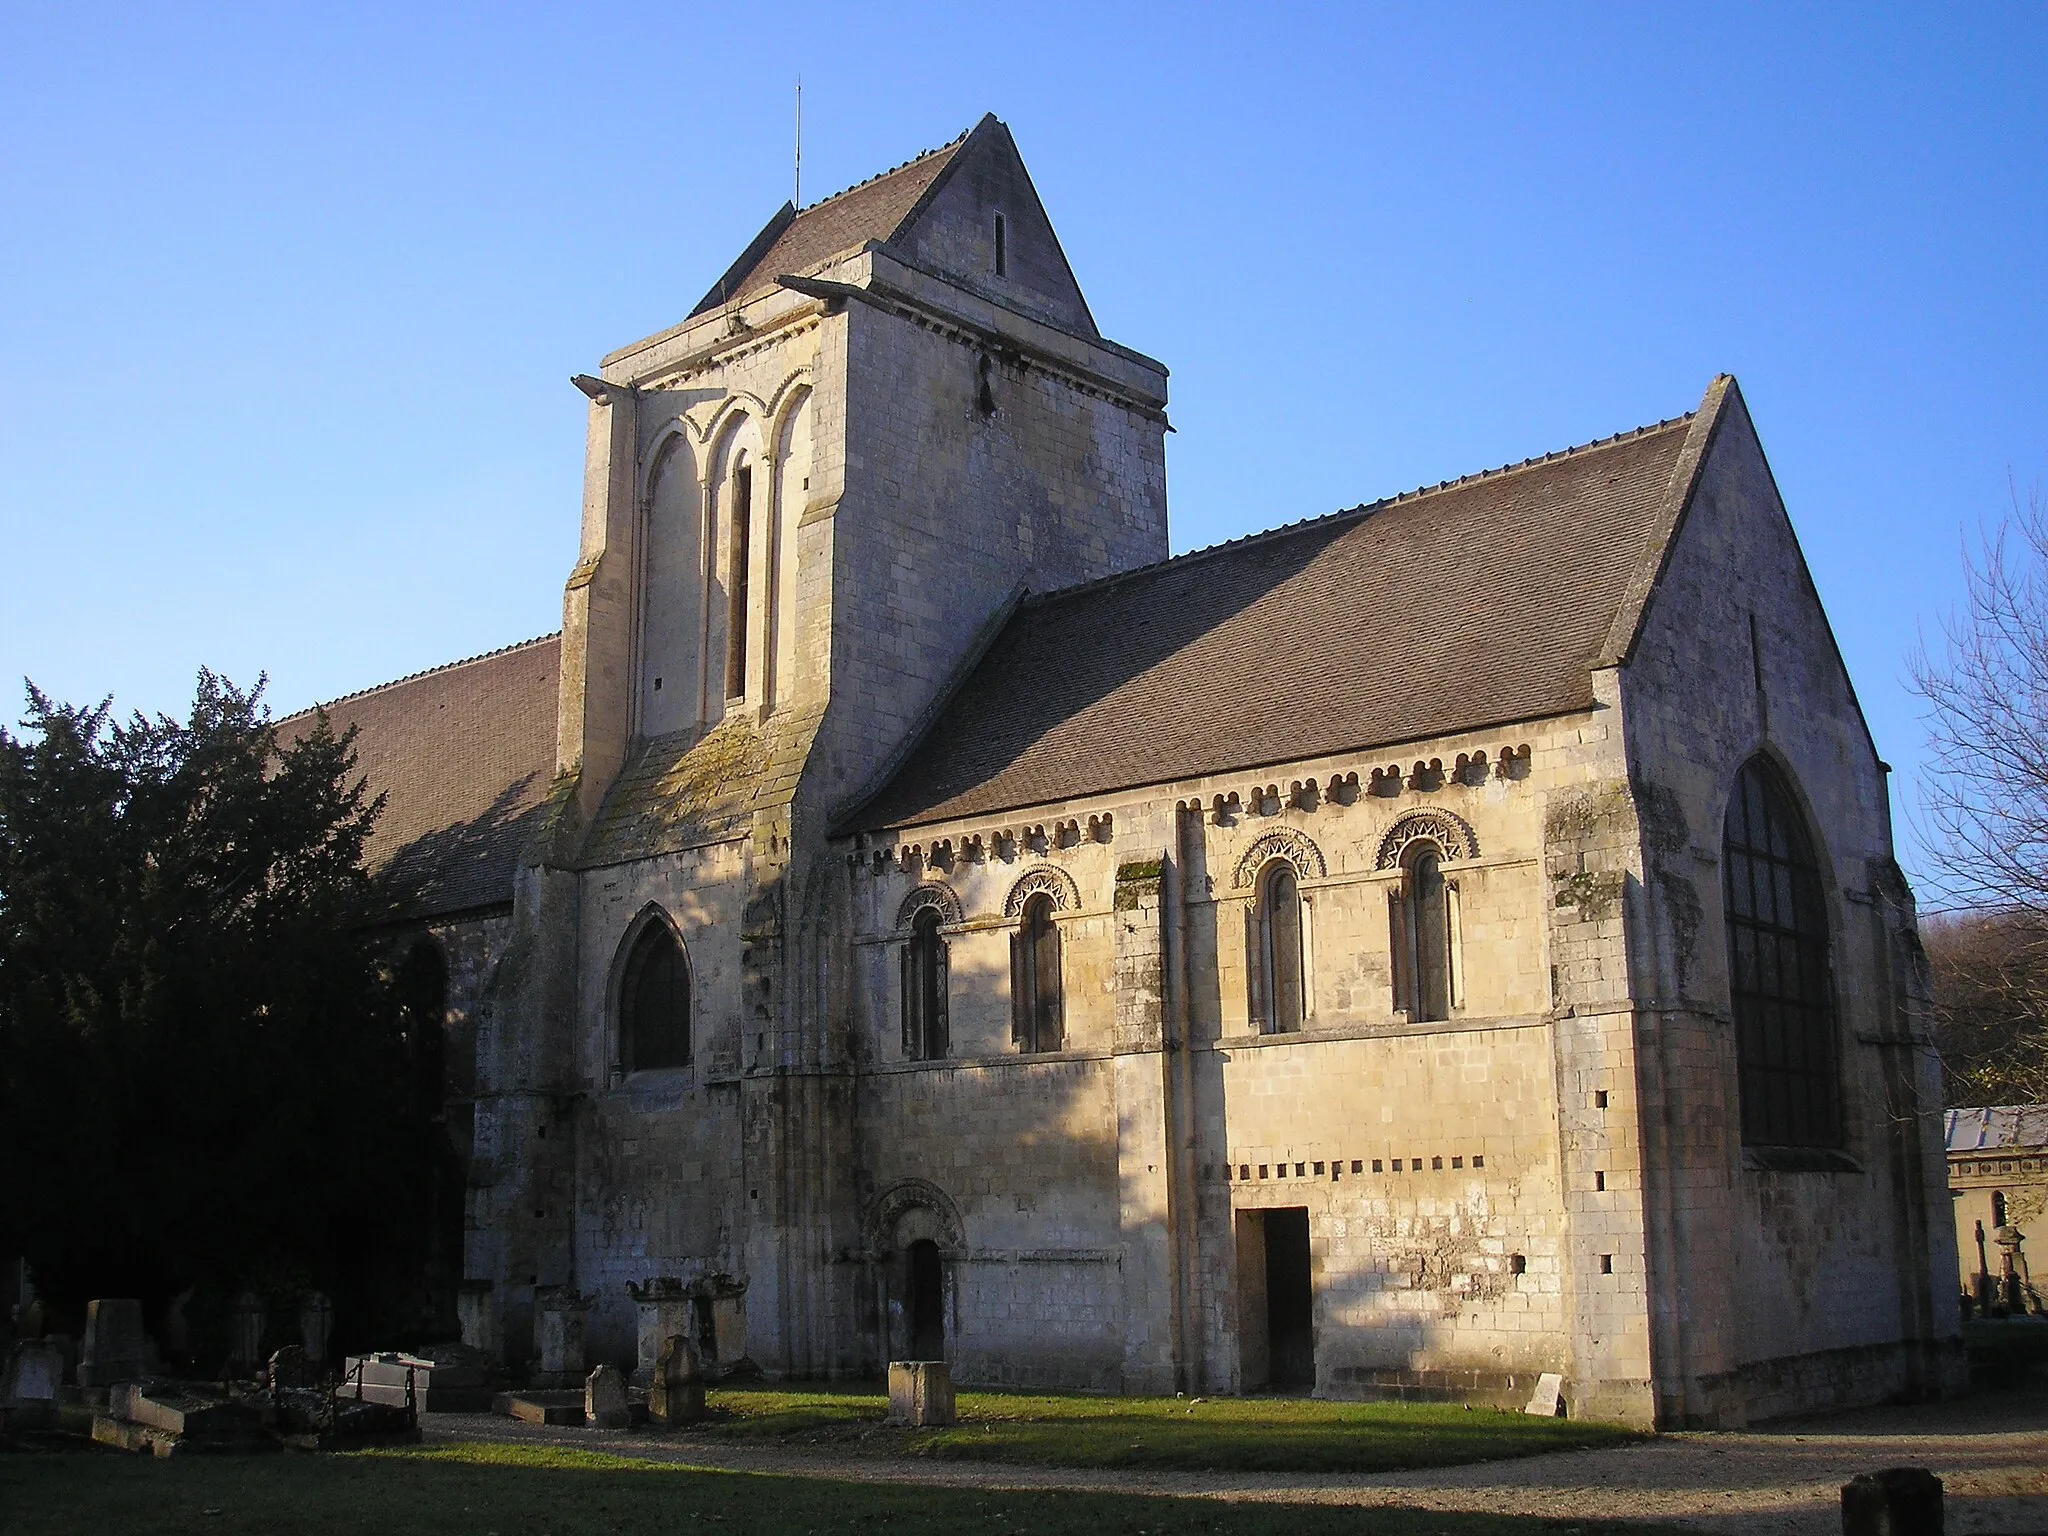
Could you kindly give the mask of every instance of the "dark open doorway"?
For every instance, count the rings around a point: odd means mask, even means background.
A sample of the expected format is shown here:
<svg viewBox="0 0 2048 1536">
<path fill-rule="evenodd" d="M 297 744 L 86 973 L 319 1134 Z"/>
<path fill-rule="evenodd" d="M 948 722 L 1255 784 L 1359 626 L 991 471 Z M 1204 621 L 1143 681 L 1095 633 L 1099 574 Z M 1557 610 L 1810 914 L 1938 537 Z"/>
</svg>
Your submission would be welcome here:
<svg viewBox="0 0 2048 1536">
<path fill-rule="evenodd" d="M 918 1239 L 907 1250 L 907 1291 L 911 1358 L 921 1360 L 939 1360 L 945 1358 L 944 1301 L 943 1269 L 937 1244 L 929 1239 Z"/>
<path fill-rule="evenodd" d="M 1264 1214 L 1264 1236 L 1267 1339 L 1270 1365 L 1269 1382 L 1276 1387 L 1313 1387 L 1315 1380 L 1312 1285 L 1311 1281 L 1308 1213 L 1305 1208 L 1268 1209 Z"/>
</svg>

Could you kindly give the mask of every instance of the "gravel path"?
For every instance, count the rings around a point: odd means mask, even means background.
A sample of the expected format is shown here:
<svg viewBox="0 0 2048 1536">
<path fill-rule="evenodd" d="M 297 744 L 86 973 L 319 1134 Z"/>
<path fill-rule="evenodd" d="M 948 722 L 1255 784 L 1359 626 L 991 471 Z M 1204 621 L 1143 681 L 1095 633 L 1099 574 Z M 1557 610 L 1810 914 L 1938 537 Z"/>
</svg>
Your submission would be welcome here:
<svg viewBox="0 0 2048 1536">
<path fill-rule="evenodd" d="M 2048 1536 L 2048 1392 L 1994 1394 L 1933 1406 L 1866 1410 L 1733 1433 L 1683 1432 L 1633 1446 L 1378 1475 L 1091 1471 L 952 1461 L 865 1459 L 781 1444 L 767 1446 L 639 1432 L 532 1427 L 489 1415 L 433 1415 L 425 1421 L 427 1442 L 475 1441 L 568 1446 L 704 1467 L 958 1488 L 1055 1489 L 1602 1519 L 1647 1519 L 1748 1536 L 1819 1536 L 1840 1531 L 1839 1488 L 1854 1473 L 1898 1465 L 1928 1466 L 1945 1480 L 1950 1536 Z"/>
</svg>

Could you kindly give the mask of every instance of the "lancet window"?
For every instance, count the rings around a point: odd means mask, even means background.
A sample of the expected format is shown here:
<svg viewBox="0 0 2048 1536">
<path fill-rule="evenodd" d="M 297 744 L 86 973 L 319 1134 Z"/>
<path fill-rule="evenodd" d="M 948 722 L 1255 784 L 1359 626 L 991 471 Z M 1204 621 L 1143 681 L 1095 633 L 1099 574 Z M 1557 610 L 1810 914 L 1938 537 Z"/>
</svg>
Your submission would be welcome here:
<svg viewBox="0 0 2048 1536">
<path fill-rule="evenodd" d="M 1839 1146 L 1841 1130 L 1828 924 L 1821 876 L 1805 821 L 1781 776 L 1764 759 L 1753 759 L 1739 774 L 1724 825 L 1724 880 L 1732 1006 L 1737 1038 L 1743 1143 L 1755 1147 L 1824 1148 Z"/>
<path fill-rule="evenodd" d="M 633 941 L 622 975 L 619 997 L 620 1070 L 627 1073 L 685 1066 L 691 1061 L 691 979 L 687 957 L 679 940 L 664 921 L 647 920 Z"/>
</svg>

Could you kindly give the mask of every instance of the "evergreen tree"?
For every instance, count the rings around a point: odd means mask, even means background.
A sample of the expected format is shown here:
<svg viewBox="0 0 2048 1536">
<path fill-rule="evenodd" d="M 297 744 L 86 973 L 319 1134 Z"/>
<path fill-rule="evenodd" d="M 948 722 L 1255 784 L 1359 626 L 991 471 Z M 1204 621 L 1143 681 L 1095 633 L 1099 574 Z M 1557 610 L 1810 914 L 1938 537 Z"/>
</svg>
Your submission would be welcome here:
<svg viewBox="0 0 2048 1536">
<path fill-rule="evenodd" d="M 202 671 L 187 722 L 56 704 L 31 686 L 20 736 L 0 730 L 0 1169 L 0 1252 L 25 1255 L 42 1294 L 62 1306 L 96 1295 L 138 1295 L 154 1305 L 191 1285 L 217 1300 L 248 1284 L 286 1300 L 315 1285 L 337 1296 L 347 1332 L 393 1325 L 379 1303 L 417 1282 L 432 1131 L 414 1096 L 402 1019 L 367 923 L 378 907 L 362 854 L 381 802 L 368 800 L 347 736 L 336 737 L 322 716 L 303 737 L 282 741 L 253 690 Z"/>
</svg>

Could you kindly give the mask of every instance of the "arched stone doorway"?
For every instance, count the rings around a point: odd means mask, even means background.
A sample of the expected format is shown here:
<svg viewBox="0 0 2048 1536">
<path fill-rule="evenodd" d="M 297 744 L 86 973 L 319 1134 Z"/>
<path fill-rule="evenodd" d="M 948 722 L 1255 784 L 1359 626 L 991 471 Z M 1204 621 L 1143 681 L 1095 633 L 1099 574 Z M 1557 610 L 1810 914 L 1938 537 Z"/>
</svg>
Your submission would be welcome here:
<svg viewBox="0 0 2048 1536">
<path fill-rule="evenodd" d="M 954 1357 L 959 1327 L 958 1267 L 966 1252 L 959 1213 L 947 1194 L 926 1180 L 911 1179 L 892 1186 L 871 1205 L 866 1226 L 877 1291 L 879 1344 L 883 1360 L 936 1360 Z"/>
</svg>

